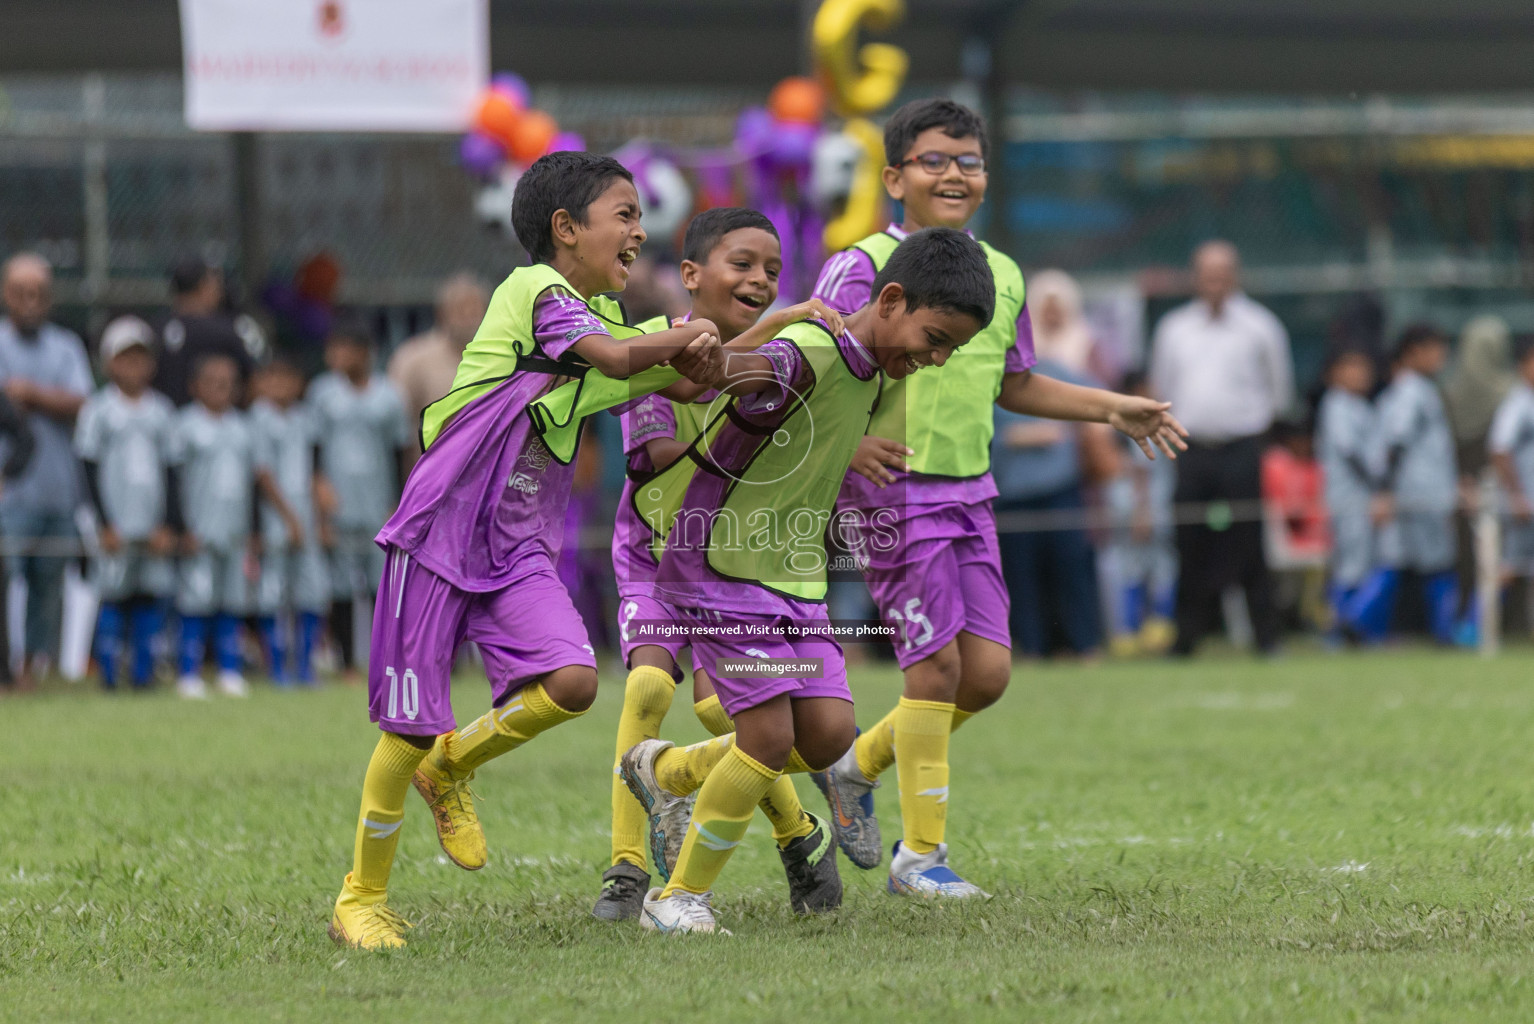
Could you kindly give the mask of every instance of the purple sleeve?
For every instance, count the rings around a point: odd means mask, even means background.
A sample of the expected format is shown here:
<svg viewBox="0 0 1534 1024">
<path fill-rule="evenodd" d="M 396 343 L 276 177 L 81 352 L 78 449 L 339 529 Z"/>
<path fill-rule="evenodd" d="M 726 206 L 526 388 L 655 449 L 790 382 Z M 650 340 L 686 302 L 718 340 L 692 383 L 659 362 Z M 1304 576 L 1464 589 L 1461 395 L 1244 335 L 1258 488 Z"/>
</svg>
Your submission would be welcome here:
<svg viewBox="0 0 1534 1024">
<path fill-rule="evenodd" d="M 808 378 L 812 372 L 798 349 L 791 341 L 779 338 L 762 345 L 756 352 L 768 360 L 774 380 L 773 384 L 763 390 L 739 398 L 738 410 L 748 418 L 760 422 L 774 422 L 780 419 L 790 393 L 802 392 L 809 383 Z"/>
<path fill-rule="evenodd" d="M 553 359 L 559 359 L 577 340 L 590 335 L 611 335 L 604 324 L 583 301 L 562 288 L 550 288 L 539 296 L 534 304 L 533 323 L 534 337 L 544 354 Z"/>
<path fill-rule="evenodd" d="M 1030 315 L 1025 299 L 1016 322 L 1016 341 L 1006 352 L 1004 367 L 1005 373 L 1016 373 L 1031 370 L 1037 363 L 1033 339 L 1033 329 Z"/>
<path fill-rule="evenodd" d="M 872 258 L 861 250 L 854 248 L 835 253 L 824 265 L 812 293 L 813 297 L 819 298 L 834 310 L 845 315 L 856 311 L 868 303 L 872 294 L 872 285 L 876 275 Z"/>
<path fill-rule="evenodd" d="M 676 418 L 672 403 L 659 395 L 652 394 L 630 405 L 621 416 L 624 455 L 631 455 L 643 447 L 646 442 L 659 439 L 674 439 L 676 435 Z"/>
</svg>

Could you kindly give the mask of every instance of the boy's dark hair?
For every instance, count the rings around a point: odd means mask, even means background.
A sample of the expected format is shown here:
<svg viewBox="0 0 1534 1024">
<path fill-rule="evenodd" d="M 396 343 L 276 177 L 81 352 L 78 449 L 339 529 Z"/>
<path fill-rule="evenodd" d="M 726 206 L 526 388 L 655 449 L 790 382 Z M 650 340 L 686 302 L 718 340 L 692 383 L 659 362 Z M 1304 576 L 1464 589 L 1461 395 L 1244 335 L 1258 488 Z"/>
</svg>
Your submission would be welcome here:
<svg viewBox="0 0 1534 1024">
<path fill-rule="evenodd" d="M 905 293 L 907 313 L 922 308 L 933 308 L 971 315 L 984 327 L 993 319 L 995 308 L 995 287 L 993 274 L 984 251 L 976 241 L 963 232 L 949 228 L 933 227 L 913 233 L 898 245 L 872 283 L 872 296 L 876 298 L 885 286 L 893 282 L 901 285 Z"/>
<path fill-rule="evenodd" d="M 515 234 L 533 262 L 549 262 L 555 254 L 551 220 L 556 211 L 564 208 L 578 224 L 585 225 L 589 205 L 604 193 L 615 178 L 633 182 L 632 173 L 613 158 L 584 152 L 562 151 L 543 156 L 533 163 L 517 182 L 513 200 L 511 218 Z"/>
<path fill-rule="evenodd" d="M 193 362 L 189 381 L 196 383 L 208 367 L 214 363 L 223 362 L 228 364 L 234 372 L 238 383 L 239 371 L 239 362 L 231 355 L 224 352 L 209 352 L 198 356 Z"/>
<path fill-rule="evenodd" d="M 733 231 L 746 228 L 759 228 L 778 238 L 778 233 L 771 220 L 761 213 L 752 209 L 736 207 L 720 207 L 701 212 L 691 219 L 685 234 L 682 253 L 682 259 L 701 264 L 705 263 L 723 237 Z"/>
<path fill-rule="evenodd" d="M 326 336 L 326 345 L 337 340 L 358 345 L 371 351 L 375 344 L 373 334 L 364 318 L 357 314 L 344 314 L 337 316 Z"/>
<path fill-rule="evenodd" d="M 200 258 L 192 257 L 179 260 L 170 270 L 170 283 L 172 294 L 179 297 L 188 295 L 196 291 L 214 270 L 206 261 Z"/>
<path fill-rule="evenodd" d="M 1373 369 L 1376 361 L 1376 357 L 1367 344 L 1359 341 L 1348 340 L 1339 343 L 1332 347 L 1327 354 L 1323 369 L 1323 375 L 1329 372 L 1345 359 L 1354 358 L 1365 359 Z"/>
<path fill-rule="evenodd" d="M 279 353 L 274 355 L 266 364 L 263 369 L 269 372 L 294 374 L 300 377 L 306 377 L 305 372 L 296 359 L 291 356 Z"/>
<path fill-rule="evenodd" d="M 1399 335 L 1392 353 L 1392 358 L 1398 361 L 1414 349 L 1427 344 L 1447 344 L 1447 337 L 1443 331 L 1431 324 L 1420 322 L 1408 326 Z"/>
<path fill-rule="evenodd" d="M 988 158 L 988 138 L 984 121 L 977 113 L 949 99 L 924 99 L 910 102 L 899 108 L 885 125 L 884 138 L 887 165 L 894 166 L 904 160 L 919 135 L 928 129 L 939 128 L 950 138 L 957 139 L 973 137 L 979 141 L 982 155 Z"/>
</svg>

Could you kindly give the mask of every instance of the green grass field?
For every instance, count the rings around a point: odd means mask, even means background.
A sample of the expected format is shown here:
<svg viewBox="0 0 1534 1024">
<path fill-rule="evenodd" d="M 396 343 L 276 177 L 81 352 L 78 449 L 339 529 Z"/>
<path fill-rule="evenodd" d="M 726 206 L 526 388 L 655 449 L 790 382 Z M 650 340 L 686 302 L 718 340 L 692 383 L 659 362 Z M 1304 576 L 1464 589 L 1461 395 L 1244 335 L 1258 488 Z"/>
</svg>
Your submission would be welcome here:
<svg viewBox="0 0 1534 1024">
<path fill-rule="evenodd" d="M 599 871 L 606 866 L 610 747 L 621 690 L 611 670 L 594 713 L 489 767 L 476 783 L 493 859 L 482 873 L 464 873 L 440 858 L 426 813 L 412 793 L 391 902 L 417 925 L 406 952 L 372 956 L 335 949 L 324 935 L 329 907 L 349 860 L 362 771 L 374 740 L 360 689 L 336 689 L 188 706 L 167 695 L 106 698 L 82 688 L 0 703 L 0 1019 L 11 1021 L 943 1020 L 1527 1020 L 1534 1016 L 1534 749 L 1534 692 L 1526 653 L 1486 663 L 1464 655 L 1405 654 L 1018 669 L 1006 700 L 955 739 L 949 835 L 955 867 L 996 894 L 987 904 L 936 907 L 886 896 L 882 876 L 842 864 L 848 899 L 839 914 L 809 921 L 792 917 L 768 830 L 759 821 L 720 881 L 717 905 L 734 938 L 665 939 L 588 918 Z M 853 679 L 865 721 L 882 712 L 899 690 L 894 671 L 865 670 Z M 461 719 L 482 709 L 484 685 L 464 679 L 456 695 Z M 677 740 L 704 735 L 679 698 L 668 735 Z M 887 837 L 898 836 L 898 804 L 890 785 L 878 793 Z M 800 780 L 812 810 L 820 796 Z"/>
</svg>

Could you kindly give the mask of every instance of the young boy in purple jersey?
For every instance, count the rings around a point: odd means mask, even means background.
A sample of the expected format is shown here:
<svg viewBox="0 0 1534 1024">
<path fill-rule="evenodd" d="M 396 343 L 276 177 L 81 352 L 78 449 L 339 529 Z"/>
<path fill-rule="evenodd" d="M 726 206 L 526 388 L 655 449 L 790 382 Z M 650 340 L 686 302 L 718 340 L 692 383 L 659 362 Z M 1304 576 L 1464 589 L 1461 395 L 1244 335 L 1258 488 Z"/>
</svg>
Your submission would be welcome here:
<svg viewBox="0 0 1534 1024">
<path fill-rule="evenodd" d="M 988 469 L 994 403 L 1009 411 L 1048 418 L 1109 423 L 1135 439 L 1151 458 L 1155 445 L 1172 457 L 1183 433 L 1166 404 L 1037 376 L 1022 276 L 1012 259 L 982 243 L 996 281 L 995 317 L 944 367 L 888 387 L 838 499 L 838 524 L 849 533 L 880 614 L 898 629 L 897 660 L 905 675 L 905 691 L 897 706 L 827 771 L 813 776 L 831 803 L 838 843 L 856 865 L 872 869 L 883 853 L 871 794 L 882 771 L 897 765 L 904 839 L 893 850 L 890 891 L 930 896 L 974 896 L 982 893 L 947 867 L 944 837 L 948 803 L 948 733 L 1000 698 L 1010 679 L 1009 601 L 1001 571 L 992 501 L 997 492 Z M 982 202 L 986 188 L 987 135 L 982 118 L 960 104 L 938 99 L 909 102 L 892 116 L 886 127 L 884 183 L 891 198 L 902 204 L 904 220 L 832 257 L 823 269 L 814 293 L 845 314 L 867 303 L 882 263 L 909 233 L 936 226 L 963 230 Z"/>
<path fill-rule="evenodd" d="M 732 398 L 710 420 L 684 457 L 637 491 L 636 506 L 664 544 L 654 588 L 688 627 L 695 661 L 710 668 L 718 695 L 737 732 L 680 750 L 659 739 L 644 740 L 621 757 L 621 775 L 649 813 L 658 863 L 675 843 L 681 849 L 668 885 L 646 895 L 643 927 L 664 933 L 717 931 L 710 903 L 712 885 L 745 832 L 760 798 L 788 771 L 823 770 L 853 742 L 854 722 L 843 657 L 826 611 L 826 534 L 841 484 L 887 381 L 900 381 L 924 366 L 941 366 L 993 316 L 994 279 L 979 245 L 960 232 L 939 228 L 915 233 L 891 255 L 876 281 L 876 298 L 848 318 L 840 335 L 815 322 L 793 324 L 753 354 L 726 351 L 724 389 Z M 691 819 L 669 813 L 677 797 L 698 793 Z"/>
<path fill-rule="evenodd" d="M 632 175 L 613 159 L 564 151 L 537 160 L 518 183 L 512 225 L 534 264 L 516 269 L 497 290 L 481 327 L 463 355 L 450 395 L 423 413 L 424 454 L 407 481 L 398 509 L 377 535 L 387 563 L 375 610 L 369 677 L 370 716 L 384 730 L 366 773 L 353 862 L 330 920 L 330 935 L 340 944 L 368 950 L 401 947 L 407 923 L 386 904 L 386 887 L 411 781 L 433 807 L 441 846 L 458 865 L 474 870 L 485 863 L 485 844 L 467 787 L 476 767 L 587 711 L 596 694 L 595 662 L 586 632 L 555 572 L 573 467 L 555 460 L 525 414 L 529 404 L 568 376 L 622 378 L 663 363 L 711 378 L 717 374 L 717 327 L 703 319 L 627 342 L 636 332 L 599 314 L 598 307 L 616 314 L 616 304 L 595 297 L 622 289 L 644 239 Z M 492 710 L 456 732 L 450 697 L 452 654 L 464 639 L 477 642 L 492 689 Z"/>
<path fill-rule="evenodd" d="M 614 763 L 612 859 L 592 915 L 605 921 L 638 918 L 652 877 L 646 870 L 647 814 L 617 774 L 618 758 L 641 740 L 656 738 L 682 675 L 676 660 L 688 641 L 680 636 L 657 636 L 656 627 L 680 623 L 678 612 L 654 593 L 658 564 L 652 549 L 652 530 L 633 507 L 634 491 L 682 456 L 698 434 L 718 393 L 710 391 L 689 402 L 674 402 L 660 392 L 624 408 L 622 420 L 628 475 L 619 504 L 611 555 L 618 587 L 620 647 L 628 671 Z M 782 263 L 780 241 L 771 220 L 755 210 L 718 207 L 698 214 L 688 226 L 683 245 L 682 280 L 692 298 L 692 314 L 717 324 L 722 342 L 737 352 L 757 348 L 790 324 L 809 319 L 824 320 L 834 333 L 842 331 L 841 317 L 817 299 L 763 315 L 776 300 Z M 791 781 L 781 777 L 759 804 L 771 823 L 789 882 L 791 907 L 800 912 L 829 910 L 840 904 L 841 888 L 829 826 L 804 810 Z M 720 736 L 734 729 L 702 662 L 694 660 L 692 709 L 710 732 Z M 671 867 L 662 860 L 653 866 L 666 879 Z"/>
</svg>

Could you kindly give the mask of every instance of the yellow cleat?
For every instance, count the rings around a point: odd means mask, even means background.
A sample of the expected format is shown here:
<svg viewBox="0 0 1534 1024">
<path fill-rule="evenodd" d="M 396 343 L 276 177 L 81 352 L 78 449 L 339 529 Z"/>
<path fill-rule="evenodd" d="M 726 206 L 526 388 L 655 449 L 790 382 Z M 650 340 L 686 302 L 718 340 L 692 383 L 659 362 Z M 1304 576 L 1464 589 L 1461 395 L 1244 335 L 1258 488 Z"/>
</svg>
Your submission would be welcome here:
<svg viewBox="0 0 1534 1024">
<path fill-rule="evenodd" d="M 440 736 L 413 776 L 412 783 L 417 792 L 425 799 L 432 811 L 440 844 L 444 852 L 453 863 L 466 870 L 479 870 L 487 862 L 487 844 L 474 807 L 472 790 L 468 786 L 474 775 L 472 770 L 461 775 L 452 771 L 445 754 L 445 737 Z"/>
<path fill-rule="evenodd" d="M 384 898 L 366 903 L 353 893 L 348 885 L 344 887 L 336 903 L 328 930 L 329 937 L 340 946 L 372 952 L 382 950 L 403 948 L 406 944 L 403 932 L 413 927 L 386 904 Z"/>
<path fill-rule="evenodd" d="M 1153 617 L 1147 619 L 1141 628 L 1139 635 L 1140 644 L 1147 653 L 1158 654 L 1165 653 L 1176 640 L 1177 630 L 1174 622 L 1162 617 Z"/>
</svg>

